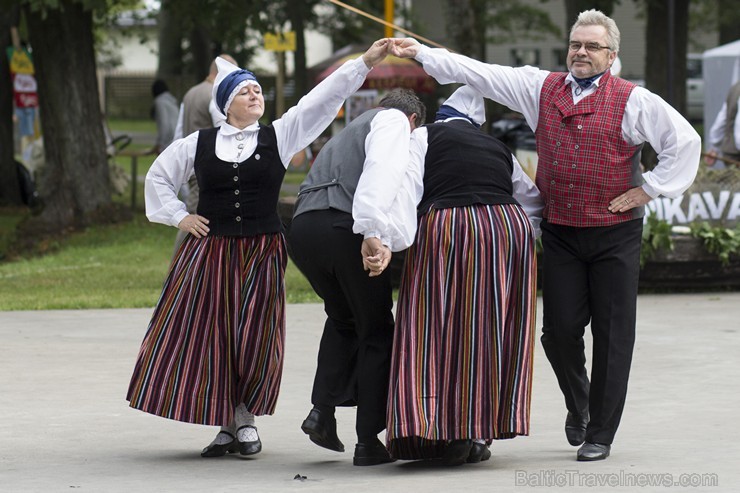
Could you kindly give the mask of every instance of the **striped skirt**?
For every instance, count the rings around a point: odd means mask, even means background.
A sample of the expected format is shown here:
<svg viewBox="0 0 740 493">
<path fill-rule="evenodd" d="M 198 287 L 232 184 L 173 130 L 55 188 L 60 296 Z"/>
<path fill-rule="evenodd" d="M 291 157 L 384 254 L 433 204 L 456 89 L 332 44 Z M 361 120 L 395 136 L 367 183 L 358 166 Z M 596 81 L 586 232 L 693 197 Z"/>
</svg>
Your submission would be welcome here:
<svg viewBox="0 0 740 493">
<path fill-rule="evenodd" d="M 287 261 L 284 239 L 281 233 L 251 237 L 209 237 L 198 239 L 188 235 L 175 256 L 137 358 L 127 397 L 131 407 L 156 415 L 180 421 L 206 425 L 226 425 L 230 423 L 236 406 L 245 402 L 248 411 L 256 415 L 273 414 L 281 380 L 283 364 L 285 321 L 284 269 Z"/>
<path fill-rule="evenodd" d="M 408 250 L 399 293 L 388 405 L 387 441 L 392 456 L 399 459 L 428 459 L 441 457 L 447 439 L 501 439 L 528 434 L 530 408 L 536 308 L 536 264 L 534 232 L 524 211 L 517 205 L 490 205 L 431 210 L 419 219 L 419 226 L 414 245 Z"/>
</svg>

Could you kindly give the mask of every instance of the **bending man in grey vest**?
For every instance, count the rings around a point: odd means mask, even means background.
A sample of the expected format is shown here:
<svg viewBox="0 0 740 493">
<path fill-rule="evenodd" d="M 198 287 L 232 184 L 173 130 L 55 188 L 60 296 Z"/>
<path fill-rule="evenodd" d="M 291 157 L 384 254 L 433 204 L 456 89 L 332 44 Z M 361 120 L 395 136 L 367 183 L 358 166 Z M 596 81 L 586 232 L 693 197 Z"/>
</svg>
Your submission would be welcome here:
<svg viewBox="0 0 740 493">
<path fill-rule="evenodd" d="M 384 268 L 390 258 L 390 252 L 407 248 L 413 240 L 413 232 L 396 227 L 388 212 L 402 208 L 415 219 L 415 203 L 411 200 L 403 200 L 402 182 L 408 168 L 410 132 L 425 119 L 425 107 L 411 91 L 393 90 L 381 100 L 378 107 L 363 113 L 323 147 L 300 189 L 288 240 L 294 261 L 323 300 L 327 317 L 320 345 L 312 396 L 313 407 L 301 428 L 319 446 L 340 452 L 345 448 L 336 434 L 335 406 L 357 406 L 356 429 L 358 438 L 353 461 L 355 465 L 374 465 L 392 461 L 385 447 L 376 437 L 385 427 L 389 372 L 393 339 L 392 291 L 390 275 Z"/>
</svg>

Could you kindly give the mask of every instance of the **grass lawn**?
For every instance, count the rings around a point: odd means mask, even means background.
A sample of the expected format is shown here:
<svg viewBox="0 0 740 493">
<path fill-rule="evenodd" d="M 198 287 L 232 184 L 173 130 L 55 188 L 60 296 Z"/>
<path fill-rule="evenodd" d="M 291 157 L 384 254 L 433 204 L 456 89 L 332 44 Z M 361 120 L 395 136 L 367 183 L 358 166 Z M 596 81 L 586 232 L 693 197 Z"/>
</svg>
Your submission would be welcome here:
<svg viewBox="0 0 740 493">
<path fill-rule="evenodd" d="M 158 298 L 171 258 L 176 229 L 151 223 L 139 215 L 131 223 L 94 227 L 72 235 L 53 246 L 52 252 L 43 256 L 0 262 L 0 310 L 83 309 L 153 307 Z M 286 290 L 289 303 L 320 302 L 304 276 L 290 262 L 286 272 Z M 11 223 L 6 216 L 0 224 Z"/>
</svg>

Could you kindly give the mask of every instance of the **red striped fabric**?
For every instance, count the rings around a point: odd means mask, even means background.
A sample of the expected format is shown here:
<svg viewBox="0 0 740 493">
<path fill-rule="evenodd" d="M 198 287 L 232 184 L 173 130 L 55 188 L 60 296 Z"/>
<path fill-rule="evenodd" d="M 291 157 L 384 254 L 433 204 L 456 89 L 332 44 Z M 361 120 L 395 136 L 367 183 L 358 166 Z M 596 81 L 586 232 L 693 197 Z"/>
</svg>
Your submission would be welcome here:
<svg viewBox="0 0 740 493">
<path fill-rule="evenodd" d="M 172 265 L 139 353 L 127 395 L 131 407 L 156 415 L 180 421 L 208 425 L 226 425 L 231 421 L 235 407 L 244 402 L 248 410 L 256 415 L 273 414 L 276 405 L 283 367 L 285 320 L 284 270 L 287 260 L 283 234 L 270 234 L 250 237 L 207 237 L 200 240 L 188 235 Z"/>
<path fill-rule="evenodd" d="M 400 459 L 420 459 L 440 457 L 446 440 L 476 438 L 490 440 L 528 434 L 532 378 L 532 364 L 536 301 L 536 265 L 534 233 L 525 213 L 518 205 L 479 205 L 449 209 L 432 209 L 421 217 L 415 243 L 408 251 L 399 294 L 388 406 L 387 441 L 393 456 Z"/>
</svg>

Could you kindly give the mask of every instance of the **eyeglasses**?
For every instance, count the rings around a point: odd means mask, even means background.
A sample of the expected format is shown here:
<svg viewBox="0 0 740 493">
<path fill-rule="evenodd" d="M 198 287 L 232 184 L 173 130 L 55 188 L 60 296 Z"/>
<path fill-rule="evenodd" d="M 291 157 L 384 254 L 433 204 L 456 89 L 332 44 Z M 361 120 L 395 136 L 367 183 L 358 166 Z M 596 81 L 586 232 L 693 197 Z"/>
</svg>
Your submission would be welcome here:
<svg viewBox="0 0 740 493">
<path fill-rule="evenodd" d="M 580 50 L 583 45 L 587 51 L 592 53 L 597 52 L 603 49 L 612 49 L 607 46 L 602 46 L 595 42 L 591 42 L 585 43 L 575 41 L 571 41 L 569 44 L 569 50 L 576 52 Z"/>
</svg>

